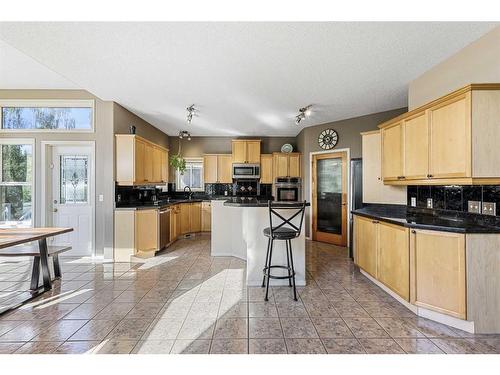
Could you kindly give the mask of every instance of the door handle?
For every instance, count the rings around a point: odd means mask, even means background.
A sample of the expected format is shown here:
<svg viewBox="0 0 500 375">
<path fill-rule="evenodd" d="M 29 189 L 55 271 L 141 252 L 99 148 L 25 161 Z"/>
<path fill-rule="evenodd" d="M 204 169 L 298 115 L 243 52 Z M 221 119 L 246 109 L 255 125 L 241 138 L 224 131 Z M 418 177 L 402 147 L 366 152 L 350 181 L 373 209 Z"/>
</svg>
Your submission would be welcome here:
<svg viewBox="0 0 500 375">
<path fill-rule="evenodd" d="M 53 210 L 54 213 L 58 212 L 58 210 L 59 209 L 55 208 Z"/>
</svg>

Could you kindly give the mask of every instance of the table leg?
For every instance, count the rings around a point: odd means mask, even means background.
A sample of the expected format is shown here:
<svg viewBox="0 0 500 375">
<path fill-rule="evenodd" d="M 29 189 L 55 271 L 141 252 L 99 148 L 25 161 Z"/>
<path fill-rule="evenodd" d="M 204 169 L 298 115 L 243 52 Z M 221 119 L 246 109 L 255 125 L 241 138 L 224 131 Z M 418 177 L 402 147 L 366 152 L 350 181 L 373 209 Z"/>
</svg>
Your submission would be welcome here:
<svg viewBox="0 0 500 375">
<path fill-rule="evenodd" d="M 56 279 L 60 279 L 61 277 L 60 262 L 59 264 L 58 254 L 54 254 L 52 255 L 53 261 L 54 271 L 54 275 Z"/>
<path fill-rule="evenodd" d="M 50 290 L 52 289 L 52 285 L 48 261 L 48 252 L 47 243 L 45 238 L 38 240 L 38 242 L 40 255 L 41 266 L 43 278 L 43 283 L 45 291 L 46 290 Z"/>
<path fill-rule="evenodd" d="M 35 292 L 38 288 L 40 271 L 40 257 L 38 256 L 34 256 L 31 280 L 30 290 Z"/>
</svg>

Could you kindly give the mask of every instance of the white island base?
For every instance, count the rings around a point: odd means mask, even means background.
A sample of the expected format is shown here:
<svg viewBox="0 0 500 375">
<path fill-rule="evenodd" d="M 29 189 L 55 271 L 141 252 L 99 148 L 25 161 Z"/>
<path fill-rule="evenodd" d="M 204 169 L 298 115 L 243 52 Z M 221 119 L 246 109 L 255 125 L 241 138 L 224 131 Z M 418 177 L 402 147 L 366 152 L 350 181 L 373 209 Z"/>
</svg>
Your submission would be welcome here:
<svg viewBox="0 0 500 375">
<path fill-rule="evenodd" d="M 269 216 L 268 207 L 234 206 L 224 206 L 224 201 L 220 200 L 211 201 L 212 217 L 211 256 L 233 256 L 247 261 L 247 286 L 261 286 L 266 257 L 268 238 L 263 235 L 264 228 L 269 227 Z M 305 235 L 303 229 L 300 236 L 295 239 L 291 240 L 294 266 L 296 275 L 295 280 L 297 286 L 306 286 L 305 267 Z M 272 265 L 287 265 L 286 254 L 285 241 L 274 240 Z M 288 279 L 270 279 L 270 286 L 288 285 Z M 287 270 L 277 269 L 272 269 L 272 275 L 286 275 Z M 294 211 L 291 210 L 278 210 L 279 213 L 286 218 Z M 296 225 L 300 225 L 300 217 L 296 217 L 291 221 Z"/>
</svg>

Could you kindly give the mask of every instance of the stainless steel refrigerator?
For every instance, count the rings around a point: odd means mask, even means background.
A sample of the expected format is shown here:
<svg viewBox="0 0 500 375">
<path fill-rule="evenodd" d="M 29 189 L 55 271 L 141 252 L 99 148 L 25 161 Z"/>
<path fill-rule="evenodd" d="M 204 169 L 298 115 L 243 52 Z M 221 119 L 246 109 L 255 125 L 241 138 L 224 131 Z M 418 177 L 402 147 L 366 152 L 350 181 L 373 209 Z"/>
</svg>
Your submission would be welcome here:
<svg viewBox="0 0 500 375">
<path fill-rule="evenodd" d="M 362 192 L 362 158 L 355 158 L 350 160 L 350 185 L 349 189 L 350 197 L 350 209 L 351 211 L 363 207 Z M 349 256 L 353 259 L 353 214 L 349 211 L 348 215 L 349 221 Z"/>
</svg>

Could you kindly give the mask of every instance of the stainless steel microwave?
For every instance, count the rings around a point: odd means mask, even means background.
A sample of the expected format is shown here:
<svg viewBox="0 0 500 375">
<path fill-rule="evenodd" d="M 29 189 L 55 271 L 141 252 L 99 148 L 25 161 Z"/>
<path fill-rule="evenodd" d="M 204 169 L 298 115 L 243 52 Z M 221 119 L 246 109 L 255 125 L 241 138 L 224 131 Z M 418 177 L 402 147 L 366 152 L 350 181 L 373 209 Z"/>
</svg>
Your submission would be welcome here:
<svg viewBox="0 0 500 375">
<path fill-rule="evenodd" d="M 232 166 L 232 179 L 260 179 L 260 164 L 245 164 L 234 163 Z"/>
</svg>

